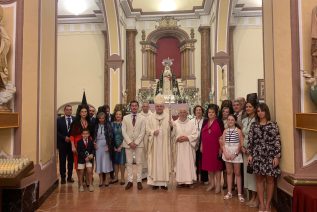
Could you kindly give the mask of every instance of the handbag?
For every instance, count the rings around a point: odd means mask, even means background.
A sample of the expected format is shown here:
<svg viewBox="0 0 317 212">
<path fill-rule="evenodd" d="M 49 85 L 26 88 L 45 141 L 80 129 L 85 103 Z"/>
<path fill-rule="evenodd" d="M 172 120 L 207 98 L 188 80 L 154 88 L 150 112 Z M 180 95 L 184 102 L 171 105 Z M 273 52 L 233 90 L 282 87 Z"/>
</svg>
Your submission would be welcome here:
<svg viewBox="0 0 317 212">
<path fill-rule="evenodd" d="M 253 174 L 253 167 L 249 162 L 247 165 L 247 173 L 252 174 Z"/>
</svg>

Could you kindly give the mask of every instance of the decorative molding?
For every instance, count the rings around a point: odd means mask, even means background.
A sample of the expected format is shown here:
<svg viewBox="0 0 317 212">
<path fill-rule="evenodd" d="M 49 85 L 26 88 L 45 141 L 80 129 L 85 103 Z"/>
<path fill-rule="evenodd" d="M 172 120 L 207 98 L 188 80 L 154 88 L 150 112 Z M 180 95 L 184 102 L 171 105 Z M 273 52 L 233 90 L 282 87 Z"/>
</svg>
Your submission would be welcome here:
<svg viewBox="0 0 317 212">
<path fill-rule="evenodd" d="M 58 15 L 57 18 L 58 24 L 69 24 L 88 23 L 104 23 L 104 15 L 102 11 L 103 10 L 95 10 L 94 9 L 93 14 L 73 15 Z"/>
<path fill-rule="evenodd" d="M 147 37 L 146 41 L 149 42 L 155 43 L 161 38 L 167 36 L 176 37 L 180 42 L 181 43 L 185 41 L 190 40 L 190 38 L 186 31 L 183 30 L 178 27 L 173 28 L 167 27 L 160 27 L 150 33 Z"/>
<path fill-rule="evenodd" d="M 194 6 L 192 10 L 184 10 L 165 12 L 160 11 L 154 12 L 144 12 L 140 9 L 134 9 L 131 4 L 130 0 L 119 0 L 122 8 L 126 17 L 129 18 L 134 18 L 138 21 L 143 21 L 158 20 L 165 16 L 171 16 L 175 17 L 179 19 L 196 19 L 200 18 L 200 16 L 204 15 L 208 15 L 210 12 L 213 4 L 215 0 L 204 0 L 201 6 L 195 7 Z"/>
<path fill-rule="evenodd" d="M 219 52 L 217 52 L 213 58 L 212 56 L 213 62 L 214 60 L 215 65 L 219 65 L 222 69 L 225 65 L 229 65 L 230 57 L 228 53 L 221 51 Z"/>
<path fill-rule="evenodd" d="M 313 179 L 297 178 L 293 177 L 295 176 L 287 175 L 289 176 L 285 176 L 284 179 L 289 183 L 294 186 L 316 186 L 317 184 L 317 179 Z"/>
<path fill-rule="evenodd" d="M 261 28 L 263 27 L 262 20 L 262 16 L 256 17 L 237 17 L 231 16 L 230 22 L 230 26 L 236 26 L 238 28 Z"/>
<path fill-rule="evenodd" d="M 58 29 L 58 34 L 62 33 L 77 32 L 81 32 L 79 33 L 86 32 L 100 32 L 106 29 L 105 24 L 101 23 L 83 23 L 79 24 L 59 24 L 57 25 Z"/>
<path fill-rule="evenodd" d="M 261 17 L 262 15 L 262 7 L 245 7 L 245 4 L 237 4 L 237 2 L 236 0 L 233 4 L 232 15 L 235 17 Z"/>
<path fill-rule="evenodd" d="M 116 69 L 121 69 L 122 65 L 124 61 L 119 55 L 115 54 L 114 54 L 110 56 L 109 56 L 107 61 L 107 65 L 108 67 L 114 69 L 112 70 L 116 71 Z"/>
</svg>

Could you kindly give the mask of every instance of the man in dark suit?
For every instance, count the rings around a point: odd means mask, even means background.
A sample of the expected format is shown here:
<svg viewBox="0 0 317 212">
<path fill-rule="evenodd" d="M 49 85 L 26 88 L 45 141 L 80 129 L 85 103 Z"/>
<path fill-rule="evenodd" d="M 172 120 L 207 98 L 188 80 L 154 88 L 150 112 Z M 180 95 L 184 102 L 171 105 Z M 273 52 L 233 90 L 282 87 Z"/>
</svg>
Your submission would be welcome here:
<svg viewBox="0 0 317 212">
<path fill-rule="evenodd" d="M 61 184 L 65 184 L 66 182 L 66 159 L 67 161 L 67 170 L 68 168 L 67 177 L 67 182 L 71 183 L 75 182 L 74 181 L 72 177 L 73 167 L 73 162 L 74 162 L 69 133 L 71 125 L 75 118 L 71 115 L 72 113 L 72 106 L 67 104 L 64 108 L 64 116 L 58 118 L 57 121 L 57 147 L 59 151 L 59 164 L 61 179 Z"/>
<path fill-rule="evenodd" d="M 113 114 L 110 113 L 110 109 L 109 105 L 105 104 L 105 105 L 98 107 L 98 109 L 97 116 L 98 114 L 98 113 L 103 112 L 106 114 L 106 118 L 107 122 L 111 122 L 110 123 L 114 121 L 114 119 Z"/>
<path fill-rule="evenodd" d="M 96 121 L 95 113 L 96 111 L 94 107 L 90 105 L 89 108 L 89 113 L 90 123 L 93 127 L 94 125 L 95 127 Z"/>
</svg>

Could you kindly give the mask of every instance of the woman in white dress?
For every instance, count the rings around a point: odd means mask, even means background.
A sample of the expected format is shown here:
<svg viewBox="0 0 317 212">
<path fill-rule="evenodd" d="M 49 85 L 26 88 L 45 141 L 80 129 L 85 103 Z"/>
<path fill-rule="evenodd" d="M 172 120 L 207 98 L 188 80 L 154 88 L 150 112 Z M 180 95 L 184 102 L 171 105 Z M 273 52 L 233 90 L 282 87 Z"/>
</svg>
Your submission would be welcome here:
<svg viewBox="0 0 317 212">
<path fill-rule="evenodd" d="M 228 193 L 224 197 L 225 200 L 233 198 L 232 197 L 233 174 L 234 171 L 236 179 L 238 190 L 238 198 L 240 202 L 244 202 L 244 199 L 242 193 L 241 177 L 241 173 L 240 168 L 243 161 L 242 155 L 240 151 L 243 144 L 243 136 L 238 124 L 235 123 L 237 119 L 234 115 L 230 114 L 227 119 L 228 128 L 224 130 L 222 137 L 222 149 L 223 153 L 222 158 L 226 163 L 227 179 L 228 189 Z"/>
<path fill-rule="evenodd" d="M 256 121 L 256 110 L 257 102 L 255 101 L 248 101 L 246 104 L 246 111 L 247 117 L 242 120 L 242 123 L 243 127 L 242 131 L 244 135 L 244 141 L 241 151 L 242 149 L 244 160 L 244 187 L 248 190 L 249 194 L 249 200 L 246 204 L 250 207 L 258 207 L 259 203 L 257 196 L 256 183 L 256 178 L 254 174 L 250 174 L 247 172 L 248 158 L 247 150 L 248 140 L 248 136 L 251 124 Z"/>
</svg>

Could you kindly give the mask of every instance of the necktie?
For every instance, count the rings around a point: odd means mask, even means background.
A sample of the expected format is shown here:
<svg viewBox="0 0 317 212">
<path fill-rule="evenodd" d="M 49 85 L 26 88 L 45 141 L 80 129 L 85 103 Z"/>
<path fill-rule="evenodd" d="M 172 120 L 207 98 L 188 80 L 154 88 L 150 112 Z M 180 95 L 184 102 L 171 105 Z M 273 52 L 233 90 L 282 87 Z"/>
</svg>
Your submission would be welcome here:
<svg viewBox="0 0 317 212">
<path fill-rule="evenodd" d="M 136 115 L 133 115 L 132 123 L 134 127 L 135 126 L 136 120 Z"/>
<path fill-rule="evenodd" d="M 71 118 L 69 116 L 67 119 L 67 129 L 69 132 L 71 123 Z"/>
<path fill-rule="evenodd" d="M 85 146 L 87 149 L 88 141 L 87 140 L 84 140 Z"/>
</svg>

